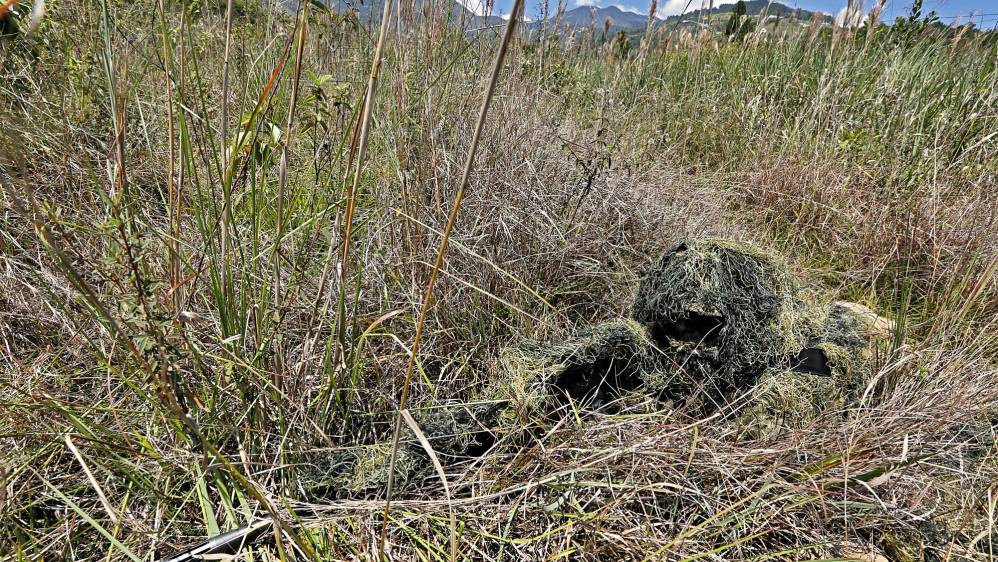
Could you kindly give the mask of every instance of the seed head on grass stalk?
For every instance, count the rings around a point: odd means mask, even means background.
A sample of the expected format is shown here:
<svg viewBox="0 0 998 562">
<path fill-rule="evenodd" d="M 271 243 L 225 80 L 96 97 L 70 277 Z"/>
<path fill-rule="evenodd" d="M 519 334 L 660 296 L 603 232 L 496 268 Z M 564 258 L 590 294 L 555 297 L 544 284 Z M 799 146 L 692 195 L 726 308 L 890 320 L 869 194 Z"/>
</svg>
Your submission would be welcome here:
<svg viewBox="0 0 998 562">
<path fill-rule="evenodd" d="M 387 533 L 396 459 L 400 435 L 402 413 L 406 408 L 416 359 L 423 329 L 433 295 L 436 278 L 442 266 L 448 242 L 464 197 L 481 135 L 505 56 L 523 6 L 523 0 L 516 0 L 513 5 L 503 38 L 500 44 L 485 93 L 458 189 L 445 228 L 430 277 L 425 290 L 404 378 L 398 412 L 395 422 L 389 466 L 385 508 L 379 544 L 379 558 L 383 559 Z M 457 554 L 452 550 L 452 558 Z"/>
</svg>

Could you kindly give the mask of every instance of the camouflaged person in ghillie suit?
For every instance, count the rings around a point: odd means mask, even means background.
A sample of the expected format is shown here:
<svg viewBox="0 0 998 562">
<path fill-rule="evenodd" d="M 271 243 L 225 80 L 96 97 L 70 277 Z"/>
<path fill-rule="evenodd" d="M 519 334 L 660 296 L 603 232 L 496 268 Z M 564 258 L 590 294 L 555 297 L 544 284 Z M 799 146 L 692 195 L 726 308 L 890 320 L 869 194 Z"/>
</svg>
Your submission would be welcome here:
<svg viewBox="0 0 998 562">
<path fill-rule="evenodd" d="M 525 342 L 504 350 L 500 362 L 507 387 L 501 395 L 513 405 L 504 414 L 526 422 L 532 412 L 541 411 L 549 396 L 566 396 L 595 408 L 628 391 L 643 390 L 685 406 L 689 412 L 703 414 L 722 407 L 736 396 L 748 393 L 749 403 L 735 419 L 749 436 L 768 437 L 787 429 L 801 428 L 829 409 L 838 409 L 858 401 L 871 378 L 874 351 L 891 330 L 890 323 L 863 306 L 850 303 L 810 304 L 795 277 L 778 255 L 738 241 L 702 239 L 678 242 L 658 260 L 642 279 L 630 319 L 616 320 L 585 329 L 564 341 L 551 344 Z"/>
<path fill-rule="evenodd" d="M 689 412 L 703 414 L 721 407 L 734 397 L 748 393 L 749 402 L 735 418 L 748 436 L 769 437 L 787 429 L 801 428 L 827 410 L 858 402 L 871 377 L 874 351 L 890 332 L 890 323 L 863 306 L 850 303 L 810 304 L 793 274 L 778 255 L 745 243 L 715 239 L 684 240 L 667 251 L 642 278 L 630 318 L 613 320 L 582 329 L 563 341 L 548 343 L 527 340 L 505 348 L 493 368 L 494 386 L 482 394 L 501 406 L 480 416 L 464 429 L 481 437 L 483 424 L 502 433 L 551 415 L 568 400 L 587 408 L 602 408 L 630 392 L 643 391 L 684 406 Z M 447 430 L 461 433 L 457 426 Z"/>
<path fill-rule="evenodd" d="M 420 427 L 443 462 L 481 455 L 493 445 L 498 436 L 555 415 L 568 400 L 587 409 L 605 407 L 631 392 L 646 392 L 683 406 L 692 414 L 703 414 L 722 407 L 735 397 L 747 395 L 749 403 L 737 412 L 735 422 L 747 436 L 762 438 L 807 425 L 828 409 L 840 409 L 859 401 L 871 377 L 876 345 L 890 329 L 889 323 L 862 306 L 844 302 L 818 306 L 808 303 L 796 279 L 779 256 L 745 243 L 716 239 L 681 241 L 664 254 L 642 279 L 631 318 L 614 320 L 583 329 L 561 342 L 547 343 L 527 340 L 505 348 L 492 368 L 492 387 L 482 391 L 482 404 L 446 406 L 419 417 Z M 345 475 L 346 488 L 360 494 L 384 488 L 388 476 L 381 464 L 387 465 L 386 449 L 373 445 L 360 448 Z M 430 474 L 430 460 L 417 442 L 408 441 L 400 452 L 395 475 L 398 490 Z"/>
</svg>

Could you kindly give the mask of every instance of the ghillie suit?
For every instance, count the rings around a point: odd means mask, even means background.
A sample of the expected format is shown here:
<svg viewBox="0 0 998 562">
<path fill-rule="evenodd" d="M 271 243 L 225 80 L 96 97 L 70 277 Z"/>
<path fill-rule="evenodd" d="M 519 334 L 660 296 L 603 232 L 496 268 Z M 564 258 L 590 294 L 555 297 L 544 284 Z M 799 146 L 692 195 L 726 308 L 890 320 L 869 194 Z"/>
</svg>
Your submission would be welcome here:
<svg viewBox="0 0 998 562">
<path fill-rule="evenodd" d="M 623 319 L 606 322 L 584 329 L 562 342 L 551 344 L 527 341 L 504 350 L 499 361 L 500 385 L 494 393 L 498 398 L 509 401 L 509 406 L 502 416 L 503 420 L 525 422 L 550 399 L 562 403 L 567 399 L 592 407 L 600 407 L 629 391 L 638 389 L 657 371 L 662 359 L 646 328 L 634 320 Z"/>
<path fill-rule="evenodd" d="M 590 407 L 600 407 L 621 394 L 640 389 L 683 405 L 693 415 L 718 409 L 748 391 L 749 402 L 736 419 L 749 435 L 766 438 L 786 429 L 801 428 L 827 410 L 858 402 L 871 378 L 875 350 L 890 331 L 890 323 L 859 304 L 838 302 L 816 307 L 806 301 L 798 282 L 779 256 L 744 243 L 713 239 L 680 241 L 661 257 L 641 281 L 631 319 L 615 320 L 582 330 L 565 341 L 549 344 L 526 341 L 502 352 L 498 379 L 505 384 L 491 394 L 511 404 L 499 417 L 508 425 L 525 424 L 551 400 L 567 397 Z"/>
<path fill-rule="evenodd" d="M 413 412 L 416 423 L 440 462 L 446 464 L 480 456 L 493 446 L 496 440 L 499 413 L 506 406 L 506 402 L 483 402 L 470 404 L 443 404 L 421 412 Z M 323 455 L 312 472 L 316 475 L 312 483 L 312 495 L 321 495 L 325 497 L 350 498 L 361 496 L 382 496 L 387 488 L 392 442 L 380 442 L 373 444 L 364 444 L 346 448 L 333 455 Z M 407 491 L 424 478 L 431 476 L 432 466 L 429 455 L 409 428 L 403 427 L 396 459 L 393 487 L 396 493 Z"/>
<path fill-rule="evenodd" d="M 818 331 L 810 338 L 806 347 L 787 362 L 790 369 L 799 372 L 808 372 L 835 377 L 840 387 L 847 391 L 850 399 L 857 399 L 872 375 L 871 368 L 883 346 L 893 332 L 893 322 L 876 314 L 866 307 L 855 303 L 837 301 L 819 309 L 814 315 L 821 319 Z"/>
<path fill-rule="evenodd" d="M 583 329 L 560 343 L 524 341 L 503 350 L 491 373 L 492 385 L 482 391 L 483 403 L 446 405 L 417 416 L 417 422 L 436 455 L 445 463 L 484 454 L 502 434 L 543 421 L 569 402 L 587 408 L 607 408 L 637 390 L 680 404 L 692 414 L 718 409 L 736 397 L 749 397 L 735 420 L 747 435 L 762 438 L 807 425 L 828 409 L 843 409 L 859 400 L 870 381 L 875 345 L 889 329 L 889 322 L 857 304 L 835 303 L 821 307 L 808 305 L 796 279 L 778 256 L 743 243 L 713 239 L 681 241 L 661 257 L 641 282 L 631 319 L 614 320 Z M 339 471 L 340 486 L 352 495 L 378 493 L 386 489 L 390 445 L 378 444 L 356 448 Z M 431 474 L 432 468 L 427 454 L 407 429 L 396 460 L 395 489 L 401 491 Z"/>
<path fill-rule="evenodd" d="M 819 328 L 809 339 L 807 347 L 787 358 L 778 366 L 767 369 L 751 392 L 748 406 L 740 411 L 737 422 L 746 435 L 758 438 L 772 437 L 785 430 L 803 428 L 824 412 L 833 409 L 840 410 L 859 402 L 872 378 L 877 352 L 892 331 L 892 323 L 859 304 L 845 302 L 834 302 L 814 312 L 814 316 L 821 319 Z"/>
<path fill-rule="evenodd" d="M 647 327 L 653 340 L 670 358 L 669 376 L 659 381 L 659 391 L 671 398 L 694 398 L 699 406 L 719 405 L 731 391 L 752 385 L 764 371 L 804 348 L 809 334 L 816 332 L 797 281 L 778 256 L 746 244 L 727 240 L 706 239 L 679 242 L 664 254 L 641 281 L 632 317 Z"/>
</svg>

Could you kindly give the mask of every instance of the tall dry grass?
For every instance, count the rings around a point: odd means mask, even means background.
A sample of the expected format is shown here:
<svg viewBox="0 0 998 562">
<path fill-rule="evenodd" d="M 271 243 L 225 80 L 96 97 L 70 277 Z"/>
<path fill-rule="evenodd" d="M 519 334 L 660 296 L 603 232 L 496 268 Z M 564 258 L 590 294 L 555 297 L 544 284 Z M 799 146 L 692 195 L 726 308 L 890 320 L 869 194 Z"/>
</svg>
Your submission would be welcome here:
<svg viewBox="0 0 998 562">
<path fill-rule="evenodd" d="M 704 35 L 630 51 L 586 41 L 563 42 L 514 36 L 473 161 L 467 163 L 497 35 L 464 36 L 448 24 L 447 5 L 419 11 L 401 5 L 380 52 L 375 34 L 350 18 L 313 7 L 296 18 L 239 2 L 180 5 L 166 1 L 59 6 L 32 33 L 2 42 L 0 285 L 0 554 L 11 559 L 149 559 L 271 512 L 285 538 L 257 555 L 267 559 L 376 559 L 381 529 L 389 558 L 450 558 L 454 514 L 458 557 L 472 559 L 821 559 L 865 548 L 898 556 L 889 542 L 932 538 L 937 560 L 992 559 L 995 547 L 996 267 L 995 209 L 998 112 L 995 37 L 930 27 L 831 34 L 818 27 L 741 45 Z M 537 420 L 480 459 L 447 465 L 450 498 L 433 478 L 386 510 L 384 499 L 317 496 L 324 464 L 353 447 L 390 439 L 404 385 L 414 412 L 447 400 L 480 401 L 498 348 L 521 337 L 558 338 L 580 325 L 625 314 L 641 271 L 676 238 L 703 235 L 729 236 L 778 247 L 817 295 L 861 301 L 896 319 L 899 334 L 862 406 L 767 442 L 741 441 L 720 415 L 700 421 L 653 403 L 633 403 L 621 414 L 566 415 L 559 422 Z M 425 295 L 462 173 L 468 169 L 466 193 L 432 295 Z M 423 303 L 427 309 L 410 382 L 405 375 Z M 292 506 L 315 508 L 303 527 L 292 525 Z M 378 81 L 368 72 L 381 59 Z"/>
</svg>

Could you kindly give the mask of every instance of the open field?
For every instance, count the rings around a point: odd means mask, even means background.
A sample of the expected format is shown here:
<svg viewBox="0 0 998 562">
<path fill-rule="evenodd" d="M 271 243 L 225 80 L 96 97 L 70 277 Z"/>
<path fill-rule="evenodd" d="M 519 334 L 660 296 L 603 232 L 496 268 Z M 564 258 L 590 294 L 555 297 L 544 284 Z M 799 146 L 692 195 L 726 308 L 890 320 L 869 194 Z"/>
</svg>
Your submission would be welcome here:
<svg viewBox="0 0 998 562">
<path fill-rule="evenodd" d="M 0 41 L 0 560 L 154 560 L 266 515 L 278 517 L 277 535 L 242 560 L 836 560 L 996 560 L 998 548 L 998 35 L 911 22 L 853 30 L 801 24 L 729 41 L 722 33 L 656 33 L 643 45 L 595 28 L 568 41 L 513 32 L 494 84 L 489 83 L 505 29 L 465 33 L 448 24 L 447 6 L 395 5 L 379 49 L 379 30 L 311 4 L 305 12 L 278 12 L 247 1 L 50 2 L 46 14 Z M 369 470 L 387 472 L 393 435 L 410 444 L 419 438 L 396 414 L 403 407 L 417 420 L 445 404 L 489 404 L 501 349 L 524 338 L 559 342 L 578 328 L 629 314 L 641 275 L 678 240 L 711 236 L 750 242 L 782 254 L 812 299 L 861 302 L 894 323 L 860 403 L 774 437 L 748 439 L 730 421 L 745 404 L 735 400 L 707 416 L 637 394 L 612 411 L 567 407 L 554 416 L 525 415 L 480 458 L 442 458 L 442 468 L 399 487 L 386 511 L 385 489 L 351 489 L 340 477 L 344 465 L 374 449 L 385 454 Z M 492 96 L 479 139 L 474 134 L 484 101 Z"/>
</svg>

